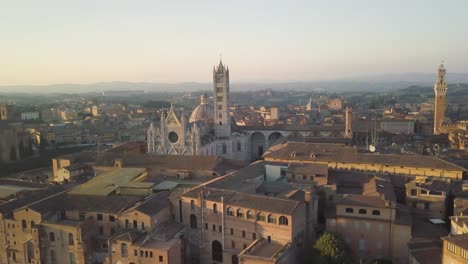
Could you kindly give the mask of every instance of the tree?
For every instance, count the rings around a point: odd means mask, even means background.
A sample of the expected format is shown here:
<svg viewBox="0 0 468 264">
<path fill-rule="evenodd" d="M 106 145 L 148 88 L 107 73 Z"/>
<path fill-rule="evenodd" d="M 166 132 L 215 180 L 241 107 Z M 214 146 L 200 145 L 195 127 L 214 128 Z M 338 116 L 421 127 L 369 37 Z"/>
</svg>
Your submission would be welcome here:
<svg viewBox="0 0 468 264">
<path fill-rule="evenodd" d="M 348 246 L 344 240 L 337 234 L 332 232 L 325 232 L 316 242 L 314 248 L 317 254 L 318 260 L 317 258 L 316 262 L 321 263 L 342 264 L 351 263 L 351 258 Z"/>
</svg>

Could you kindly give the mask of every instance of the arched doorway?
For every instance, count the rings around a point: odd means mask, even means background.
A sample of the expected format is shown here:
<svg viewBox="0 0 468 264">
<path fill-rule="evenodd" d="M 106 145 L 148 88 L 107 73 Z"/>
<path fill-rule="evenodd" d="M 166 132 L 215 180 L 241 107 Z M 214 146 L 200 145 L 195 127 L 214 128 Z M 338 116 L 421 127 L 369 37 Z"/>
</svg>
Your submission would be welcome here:
<svg viewBox="0 0 468 264">
<path fill-rule="evenodd" d="M 277 140 L 283 137 L 281 133 L 279 132 L 273 132 L 273 133 L 269 135 L 268 139 L 269 145 L 268 143 L 269 147 L 270 147 L 275 144 Z"/>
<path fill-rule="evenodd" d="M 222 246 L 220 242 L 216 240 L 215 239 L 212 243 L 212 260 L 215 261 L 219 262 L 223 262 L 223 252 Z"/>
<path fill-rule="evenodd" d="M 260 159 L 263 154 L 265 150 L 265 145 L 266 141 L 265 137 L 262 133 L 258 132 L 256 132 L 251 135 L 251 150 L 252 160 L 255 160 Z"/>
</svg>

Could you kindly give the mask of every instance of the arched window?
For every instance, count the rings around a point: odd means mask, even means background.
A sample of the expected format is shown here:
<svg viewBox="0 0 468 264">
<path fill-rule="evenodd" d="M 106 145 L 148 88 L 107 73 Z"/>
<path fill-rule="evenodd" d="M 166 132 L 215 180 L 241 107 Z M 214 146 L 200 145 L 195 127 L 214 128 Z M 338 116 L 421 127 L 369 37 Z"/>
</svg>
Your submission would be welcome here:
<svg viewBox="0 0 468 264">
<path fill-rule="evenodd" d="M 243 211 L 241 208 L 239 208 L 236 213 L 237 218 L 238 217 L 242 217 L 241 218 L 244 216 Z"/>
<path fill-rule="evenodd" d="M 247 219 L 253 219 L 253 217 L 254 219 L 253 214 L 251 210 L 248 210 L 246 214 L 247 215 Z"/>
<path fill-rule="evenodd" d="M 217 205 L 215 202 L 213 205 L 213 213 L 216 214 L 218 213 Z"/>
<path fill-rule="evenodd" d="M 195 204 L 194 200 L 191 200 L 190 205 L 192 210 L 196 209 L 195 208 Z"/>
<path fill-rule="evenodd" d="M 27 225 L 26 220 L 23 219 L 22 222 L 22 228 L 25 229 L 27 228 Z"/>
<path fill-rule="evenodd" d="M 121 257 L 127 257 L 128 255 L 127 245 L 126 243 L 122 243 L 121 246 Z"/>
<path fill-rule="evenodd" d="M 222 149 L 222 153 L 225 154 L 227 153 L 227 147 L 225 143 L 223 143 Z"/>
<path fill-rule="evenodd" d="M 288 223 L 288 218 L 284 216 L 280 216 L 279 220 L 279 224 L 282 225 L 286 225 L 287 227 Z"/>
<path fill-rule="evenodd" d="M 257 221 L 265 221 L 265 214 L 264 214 L 261 212 L 260 211 L 257 215 Z"/>
<path fill-rule="evenodd" d="M 212 243 L 212 260 L 215 261 L 219 262 L 223 262 L 222 246 L 220 242 L 216 240 L 215 239 Z"/>
<path fill-rule="evenodd" d="M 55 234 L 52 232 L 50 232 L 49 235 L 49 239 L 51 242 L 55 241 Z"/>
<path fill-rule="evenodd" d="M 268 223 L 272 223 L 276 224 L 276 218 L 271 214 L 269 214 L 268 217 Z"/>
<path fill-rule="evenodd" d="M 197 217 L 193 214 L 191 214 L 190 217 L 190 227 L 193 229 L 197 229 Z"/>
<path fill-rule="evenodd" d="M 231 259 L 231 263 L 234 264 L 238 264 L 238 259 L 237 255 L 232 255 Z"/>
<path fill-rule="evenodd" d="M 74 245 L 74 240 L 73 235 L 74 234 L 70 233 L 68 235 L 68 244 L 70 245 Z"/>
<path fill-rule="evenodd" d="M 233 216 L 233 212 L 231 208 L 229 207 L 228 206 L 226 214 L 230 216 Z"/>
</svg>

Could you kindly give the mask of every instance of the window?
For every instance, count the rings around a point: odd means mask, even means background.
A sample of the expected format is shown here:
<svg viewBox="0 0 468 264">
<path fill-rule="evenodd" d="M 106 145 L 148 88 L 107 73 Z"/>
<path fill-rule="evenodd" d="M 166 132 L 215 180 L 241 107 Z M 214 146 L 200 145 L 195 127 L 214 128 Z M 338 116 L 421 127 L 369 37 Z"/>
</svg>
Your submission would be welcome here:
<svg viewBox="0 0 468 264">
<path fill-rule="evenodd" d="M 218 115 L 218 119 L 219 117 L 221 120 L 222 116 L 222 113 L 219 113 Z"/>
<path fill-rule="evenodd" d="M 84 221 L 85 219 L 85 212 L 79 212 L 79 219 L 80 221 Z"/>
<path fill-rule="evenodd" d="M 163 256 L 159 255 L 159 262 L 163 262 L 164 260 Z"/>
<path fill-rule="evenodd" d="M 121 246 L 121 257 L 128 257 L 127 245 L 126 243 L 122 243 Z"/>
<path fill-rule="evenodd" d="M 153 252 L 151 251 L 148 253 L 150 254 L 150 258 L 153 258 Z"/>
<path fill-rule="evenodd" d="M 216 231 L 216 225 L 214 223 L 212 226 L 212 231 Z"/>
<path fill-rule="evenodd" d="M 49 240 L 52 242 L 56 241 L 55 240 L 55 233 L 51 232 L 49 234 Z"/>
<path fill-rule="evenodd" d="M 220 232 L 221 234 L 222 230 L 222 226 L 220 224 L 218 227 L 218 232 Z"/>
<path fill-rule="evenodd" d="M 223 92 L 223 88 L 221 87 L 217 87 L 216 90 L 217 93 L 222 93 Z M 219 82 L 222 80 L 220 79 L 216 80 Z"/>
<path fill-rule="evenodd" d="M 243 218 L 243 211 L 240 207 L 236 212 L 236 216 L 239 217 Z"/>
<path fill-rule="evenodd" d="M 127 229 L 129 224 L 129 220 L 127 218 L 125 221 L 125 228 Z"/>
<path fill-rule="evenodd" d="M 69 253 L 70 263 L 71 264 L 76 264 L 76 258 L 75 253 L 71 252 Z"/>
<path fill-rule="evenodd" d="M 456 247 L 453 243 L 447 242 L 447 250 L 453 253 L 456 253 L 457 252 L 457 248 Z"/>
<path fill-rule="evenodd" d="M 256 235 L 255 231 L 252 235 L 252 239 L 255 240 L 256 239 Z"/>
<path fill-rule="evenodd" d="M 282 225 L 286 225 L 287 227 L 288 223 L 288 218 L 284 216 L 280 216 L 279 220 L 279 224 Z"/>
<path fill-rule="evenodd" d="M 25 229 L 27 228 L 27 225 L 26 220 L 23 219 L 22 222 L 22 228 Z"/>
<path fill-rule="evenodd" d="M 227 147 L 225 143 L 223 143 L 222 148 L 222 153 L 225 154 L 227 153 Z"/>
<path fill-rule="evenodd" d="M 248 210 L 247 213 L 247 219 L 253 219 L 253 215 L 252 211 Z"/>
<path fill-rule="evenodd" d="M 218 110 L 222 110 L 223 106 L 222 108 L 222 105 L 218 105 L 217 108 Z"/>
<path fill-rule="evenodd" d="M 428 194 L 428 191 L 423 189 L 421 189 L 420 192 L 421 194 L 426 195 Z"/>
<path fill-rule="evenodd" d="M 115 216 L 109 215 L 109 221 L 111 222 L 115 222 Z"/>
<path fill-rule="evenodd" d="M 367 214 L 367 210 L 365 209 L 359 209 L 358 213 L 359 211 L 359 214 Z"/>
<path fill-rule="evenodd" d="M 411 189 L 410 191 L 410 195 L 413 196 L 417 196 L 417 190 L 415 189 Z"/>
<path fill-rule="evenodd" d="M 237 142 L 237 151 L 240 151 L 238 152 L 242 151 L 241 144 L 241 142 Z"/>
<path fill-rule="evenodd" d="M 136 249 L 134 249 L 134 256 L 138 256 L 138 250 Z"/>
<path fill-rule="evenodd" d="M 194 210 L 195 208 L 195 204 L 194 200 L 191 200 L 190 204 L 191 203 L 190 207 L 191 205 L 191 210 Z"/>
<path fill-rule="evenodd" d="M 57 263 L 55 251 L 54 250 L 50 250 L 50 262 L 51 264 L 55 264 Z"/>
<path fill-rule="evenodd" d="M 205 230 L 208 230 L 208 223 L 205 223 Z"/>
<path fill-rule="evenodd" d="M 217 205 L 215 202 L 213 205 L 213 213 L 216 214 L 218 213 Z"/>
<path fill-rule="evenodd" d="M 286 176 L 287 172 L 287 168 L 280 168 L 280 174 L 282 177 Z"/>
<path fill-rule="evenodd" d="M 223 101 L 223 96 L 219 96 L 215 97 L 218 99 L 215 99 L 219 102 Z"/>
<path fill-rule="evenodd" d="M 231 258 L 231 263 L 234 264 L 238 264 L 238 259 L 237 255 L 232 255 Z"/>
<path fill-rule="evenodd" d="M 99 234 L 102 235 L 103 235 L 104 231 L 104 230 L 102 226 L 99 226 L 98 229 Z"/>
<path fill-rule="evenodd" d="M 261 212 L 260 211 L 257 215 L 257 221 L 265 221 L 265 215 Z"/>
<path fill-rule="evenodd" d="M 430 210 L 430 203 L 429 202 L 425 202 L 424 205 L 424 209 L 426 210 Z"/>
<path fill-rule="evenodd" d="M 234 240 L 232 240 L 231 243 L 231 248 L 234 249 L 236 248 L 236 245 Z"/>
<path fill-rule="evenodd" d="M 190 217 L 190 227 L 193 229 L 197 229 L 197 217 L 193 214 L 191 214 Z"/>
<path fill-rule="evenodd" d="M 73 235 L 74 234 L 70 233 L 68 235 L 68 244 L 72 246 L 73 244 L 74 246 L 74 240 Z"/>
<path fill-rule="evenodd" d="M 245 238 L 246 236 L 246 232 L 244 229 L 242 232 L 242 237 Z"/>
<path fill-rule="evenodd" d="M 103 219 L 103 215 L 101 214 L 97 214 L 97 219 L 98 221 L 102 221 Z"/>
<path fill-rule="evenodd" d="M 149 256 L 148 251 L 145 251 L 145 257 L 148 258 Z"/>
<path fill-rule="evenodd" d="M 226 214 L 230 216 L 233 216 L 233 212 L 231 208 L 229 207 L 228 206 Z"/>
<path fill-rule="evenodd" d="M 136 220 L 133 220 L 133 229 L 138 229 L 138 224 Z"/>
<path fill-rule="evenodd" d="M 353 208 L 346 208 L 346 213 L 353 213 L 354 209 L 353 211 Z"/>
<path fill-rule="evenodd" d="M 380 216 L 380 210 L 373 210 L 372 213 L 372 215 L 379 216 Z"/>
<path fill-rule="evenodd" d="M 268 223 L 272 223 L 276 224 L 276 218 L 271 214 L 269 214 L 268 217 Z"/>
<path fill-rule="evenodd" d="M 230 234 L 233 235 L 234 235 L 234 229 L 232 228 L 230 228 Z"/>
<path fill-rule="evenodd" d="M 145 227 L 144 222 L 141 222 L 141 229 L 144 230 L 145 230 Z"/>
</svg>

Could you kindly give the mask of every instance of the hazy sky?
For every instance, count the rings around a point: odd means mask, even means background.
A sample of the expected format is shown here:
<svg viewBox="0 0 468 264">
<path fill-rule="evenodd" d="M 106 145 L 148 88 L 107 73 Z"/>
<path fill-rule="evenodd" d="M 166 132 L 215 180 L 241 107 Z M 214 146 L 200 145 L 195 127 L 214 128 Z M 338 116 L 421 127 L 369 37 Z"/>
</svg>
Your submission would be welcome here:
<svg viewBox="0 0 468 264">
<path fill-rule="evenodd" d="M 42 0 L 38 1 L 18 0 L 0 0 L 0 85 L 24 84 L 87 83 L 103 81 L 154 81 L 171 82 L 188 81 L 211 82 L 211 68 L 219 59 L 219 52 L 230 68 L 232 81 L 271 81 L 332 79 L 375 74 L 417 72 L 435 72 L 440 60 L 445 60 L 449 72 L 468 72 L 468 0 L 400 0 L 379 1 L 342 0 L 298 1 L 220 0 L 216 1 L 134 0 Z"/>
</svg>

